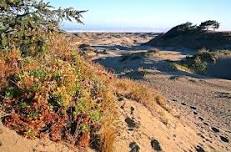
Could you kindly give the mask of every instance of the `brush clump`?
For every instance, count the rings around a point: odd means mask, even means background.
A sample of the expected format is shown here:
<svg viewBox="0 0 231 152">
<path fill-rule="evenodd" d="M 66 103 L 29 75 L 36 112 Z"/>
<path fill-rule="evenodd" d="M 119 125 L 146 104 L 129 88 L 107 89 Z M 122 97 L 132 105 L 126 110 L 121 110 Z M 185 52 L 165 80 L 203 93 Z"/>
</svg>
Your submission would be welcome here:
<svg viewBox="0 0 231 152">
<path fill-rule="evenodd" d="M 66 35 L 58 34 L 53 34 L 49 36 L 49 44 L 46 52 L 35 56 L 22 56 L 22 52 L 17 49 L 13 49 L 7 52 L 0 52 L 0 83 L 1 107 L 7 115 L 3 119 L 4 125 L 14 130 L 18 133 L 29 138 L 39 138 L 47 136 L 53 141 L 63 141 L 81 147 L 86 147 L 90 146 L 101 150 L 106 147 L 110 150 L 110 145 L 106 143 L 113 140 L 114 136 L 115 120 L 116 112 L 114 95 L 108 83 L 112 77 L 102 69 L 98 68 L 83 60 L 77 51 L 70 47 L 70 39 Z M 95 143 L 94 147 L 91 143 Z"/>
</svg>

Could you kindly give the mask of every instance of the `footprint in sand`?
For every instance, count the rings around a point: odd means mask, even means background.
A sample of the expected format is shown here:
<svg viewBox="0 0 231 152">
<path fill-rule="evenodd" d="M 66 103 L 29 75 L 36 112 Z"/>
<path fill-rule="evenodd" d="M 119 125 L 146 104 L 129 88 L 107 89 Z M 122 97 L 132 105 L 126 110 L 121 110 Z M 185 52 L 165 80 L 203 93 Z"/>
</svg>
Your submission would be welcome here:
<svg viewBox="0 0 231 152">
<path fill-rule="evenodd" d="M 186 104 L 184 103 L 180 103 L 184 106 L 186 106 Z"/>
<path fill-rule="evenodd" d="M 220 136 L 220 138 L 223 142 L 228 143 L 229 143 L 229 139 L 223 136 Z"/>
<path fill-rule="evenodd" d="M 132 131 L 133 131 L 135 127 L 136 129 L 137 125 L 137 124 L 134 119 L 128 117 L 125 119 L 125 123 L 126 122 L 129 129 L 127 130 Z"/>
<path fill-rule="evenodd" d="M 176 99 L 172 99 L 172 101 L 177 102 L 177 100 Z"/>
<path fill-rule="evenodd" d="M 220 132 L 219 129 L 215 128 L 216 127 L 211 127 L 212 131 L 216 133 L 219 133 Z"/>
<path fill-rule="evenodd" d="M 200 117 L 198 117 L 199 120 L 204 121 L 204 118 Z"/>
<path fill-rule="evenodd" d="M 154 139 L 151 140 L 151 145 L 154 150 L 157 151 L 162 151 L 162 149 L 158 140 Z"/>
<path fill-rule="evenodd" d="M 133 115 L 135 110 L 135 108 L 133 107 L 131 107 L 131 115 Z"/>
<path fill-rule="evenodd" d="M 193 114 L 195 115 L 199 114 L 198 113 L 194 111 Z"/>
<path fill-rule="evenodd" d="M 196 110 L 197 108 L 193 106 L 191 106 L 190 107 L 192 110 Z"/>
<path fill-rule="evenodd" d="M 119 97 L 118 98 L 119 103 L 120 102 L 124 100 L 124 98 L 125 97 L 121 96 Z"/>
<path fill-rule="evenodd" d="M 201 146 L 197 145 L 195 148 L 196 152 L 205 152 L 205 151 Z"/>
<path fill-rule="evenodd" d="M 135 142 L 133 142 L 129 144 L 130 150 L 131 148 L 130 152 L 139 152 L 140 148 L 138 144 Z"/>
</svg>

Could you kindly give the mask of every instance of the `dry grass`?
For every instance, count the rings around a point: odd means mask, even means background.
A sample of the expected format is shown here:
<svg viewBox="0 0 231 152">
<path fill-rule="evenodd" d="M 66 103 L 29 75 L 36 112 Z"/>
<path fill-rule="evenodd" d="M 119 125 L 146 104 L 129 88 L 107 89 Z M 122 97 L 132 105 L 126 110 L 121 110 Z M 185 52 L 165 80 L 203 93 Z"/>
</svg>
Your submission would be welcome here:
<svg viewBox="0 0 231 152">
<path fill-rule="evenodd" d="M 153 98 L 152 94 L 155 94 L 155 92 L 154 92 L 150 94 L 148 92 L 146 87 L 133 81 L 129 79 L 125 79 L 125 78 L 123 79 L 119 79 L 115 82 L 114 86 L 117 92 L 122 95 L 129 99 L 131 99 L 143 104 L 144 104 L 148 101 L 153 99 Z"/>
<path fill-rule="evenodd" d="M 142 84 L 138 82 L 133 81 L 129 79 L 117 79 L 114 85 L 114 87 L 117 93 L 124 96 L 125 97 L 136 101 L 142 104 L 148 108 L 153 109 L 158 105 L 162 107 L 164 109 L 168 111 L 169 111 L 169 107 L 167 106 L 166 99 L 162 96 L 159 93 L 159 92 L 152 88 L 144 84 Z"/>
<path fill-rule="evenodd" d="M 154 116 L 160 119 L 160 120 L 163 124 L 168 125 L 170 122 L 172 118 L 170 115 L 171 109 L 168 105 L 168 104 L 165 98 L 156 90 L 146 84 L 138 82 L 133 81 L 129 79 L 116 79 L 115 83 L 114 84 L 114 89 L 115 89 L 118 96 L 123 96 L 127 98 L 128 99 L 130 99 L 142 104 L 148 109 L 150 110 L 150 111 L 153 115 Z"/>
</svg>

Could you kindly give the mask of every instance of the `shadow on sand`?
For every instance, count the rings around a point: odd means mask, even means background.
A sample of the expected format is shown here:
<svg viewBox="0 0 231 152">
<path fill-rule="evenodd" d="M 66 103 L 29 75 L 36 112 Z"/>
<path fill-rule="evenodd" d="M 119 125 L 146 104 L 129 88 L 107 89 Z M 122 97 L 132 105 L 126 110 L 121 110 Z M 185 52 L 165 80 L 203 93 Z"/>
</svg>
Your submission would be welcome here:
<svg viewBox="0 0 231 152">
<path fill-rule="evenodd" d="M 172 68 L 170 63 L 166 61 L 162 60 L 152 60 L 152 59 L 140 56 L 134 57 L 120 56 L 116 56 L 118 57 L 106 57 L 94 60 L 94 62 L 98 63 L 104 66 L 107 70 L 111 71 L 120 77 L 127 77 L 136 80 L 143 80 L 145 75 L 150 73 L 152 74 L 159 73 L 163 74 L 170 75 L 170 79 L 174 79 L 181 76 L 188 76 L 196 78 L 203 78 L 203 76 L 195 75 L 197 74 L 192 74 L 185 72 L 177 71 Z"/>
<path fill-rule="evenodd" d="M 216 64 L 211 65 L 211 64 L 208 65 L 208 69 L 207 74 L 208 76 L 220 78 L 227 79 L 231 80 L 231 68 L 230 70 L 231 64 L 231 57 L 225 57 L 218 59 Z"/>
<path fill-rule="evenodd" d="M 157 50 L 174 51 L 180 52 L 183 55 L 191 55 L 196 53 L 196 51 L 192 49 L 183 48 L 169 47 L 156 47 L 145 45 L 139 44 L 138 42 L 138 44 L 130 46 L 120 45 L 97 45 L 91 46 L 98 50 L 106 50 L 123 51 L 142 51 Z"/>
</svg>

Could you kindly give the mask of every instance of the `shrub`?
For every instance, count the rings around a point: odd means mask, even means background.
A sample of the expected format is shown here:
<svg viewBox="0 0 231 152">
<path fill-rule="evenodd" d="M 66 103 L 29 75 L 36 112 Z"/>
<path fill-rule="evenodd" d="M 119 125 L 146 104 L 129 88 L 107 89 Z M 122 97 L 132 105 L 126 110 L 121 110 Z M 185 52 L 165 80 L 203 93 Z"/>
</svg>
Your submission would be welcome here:
<svg viewBox="0 0 231 152">
<path fill-rule="evenodd" d="M 103 147 L 111 148 L 111 143 L 114 139 L 115 115 L 115 100 L 113 92 L 110 86 L 111 80 L 111 76 L 102 69 L 89 63 L 84 61 L 70 46 L 70 41 L 64 34 L 54 34 L 49 36 L 53 46 L 49 46 L 49 51 L 45 52 L 45 56 L 35 56 L 21 57 L 19 50 L 5 51 L 0 52 L 0 67 L 1 81 L 0 94 L 2 96 L 1 106 L 8 115 L 3 118 L 3 124 L 21 134 L 30 138 L 39 137 L 43 137 L 46 133 L 52 141 L 57 141 L 63 140 L 78 146 L 86 147 L 95 138 L 100 138 L 98 147 L 101 151 Z M 63 50 L 59 50 L 61 45 Z"/>
<path fill-rule="evenodd" d="M 187 56 L 186 59 L 182 60 L 178 62 L 176 62 L 172 64 L 174 68 L 183 70 L 185 66 L 185 69 L 188 69 L 194 72 L 202 74 L 206 73 L 208 66 L 208 64 L 215 64 L 217 60 L 217 53 L 213 52 L 209 52 L 211 51 L 204 49 L 202 49 L 198 51 L 198 53 L 192 56 Z M 189 70 L 184 70 L 187 71 Z"/>
</svg>

